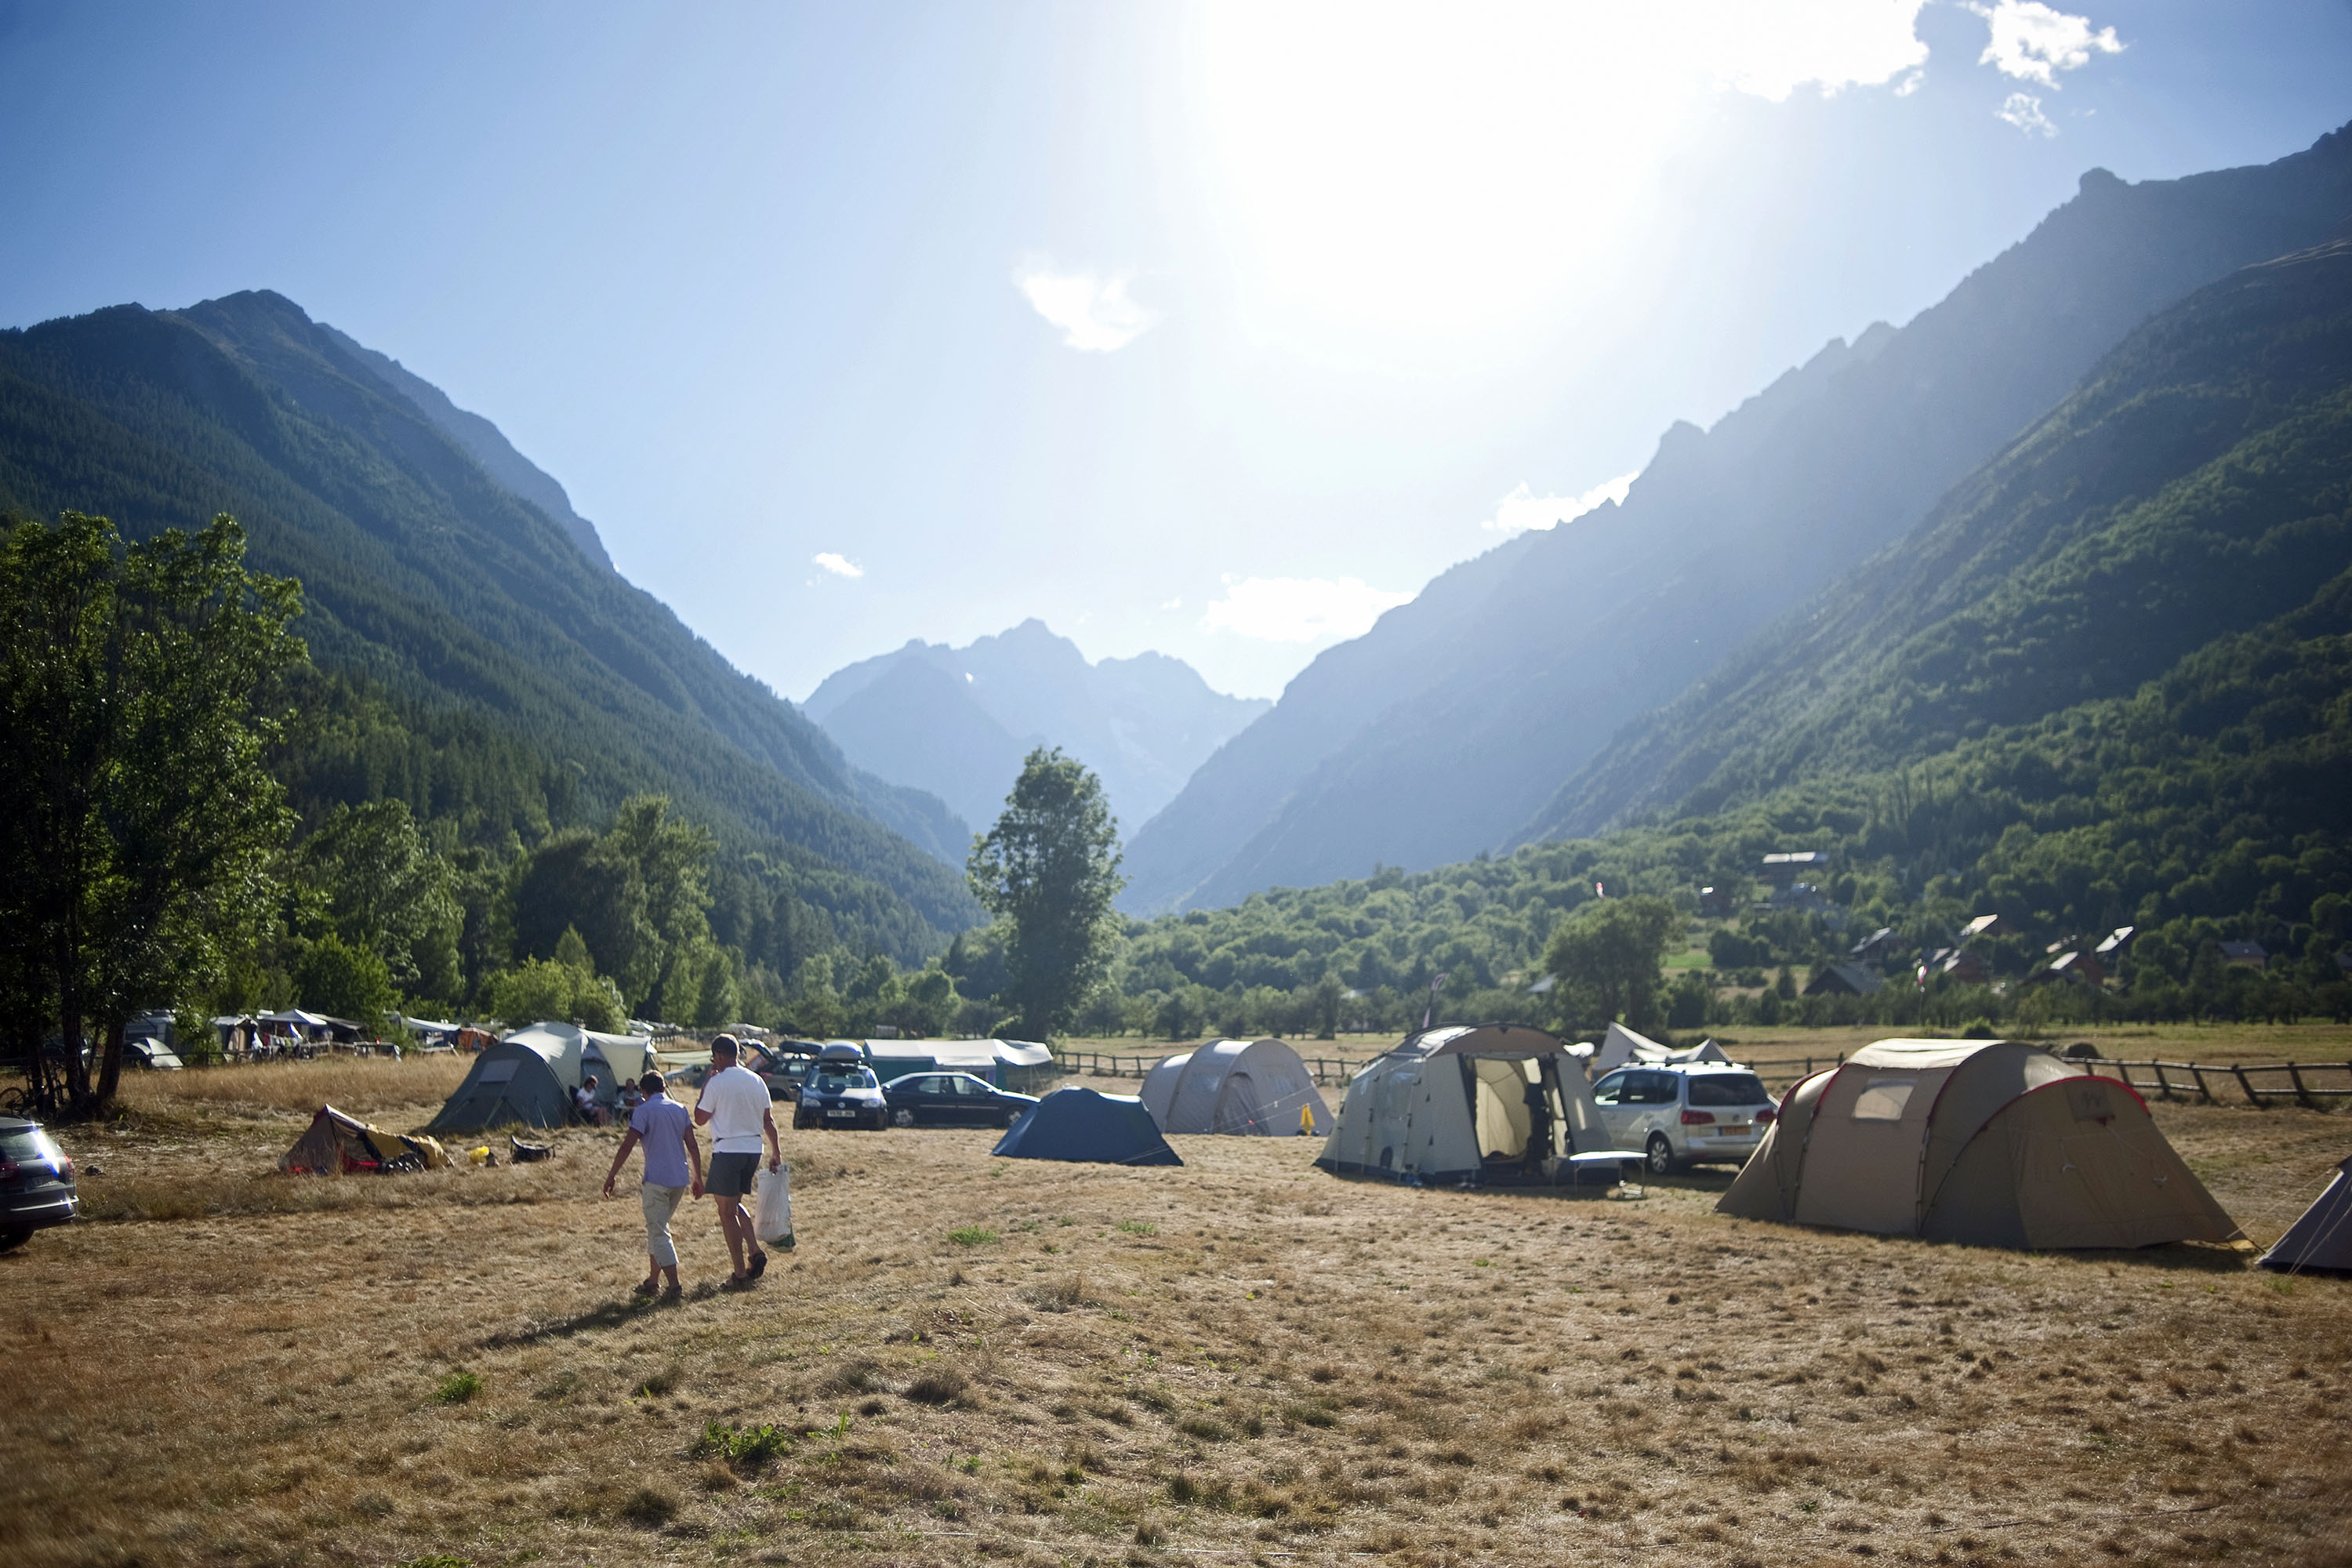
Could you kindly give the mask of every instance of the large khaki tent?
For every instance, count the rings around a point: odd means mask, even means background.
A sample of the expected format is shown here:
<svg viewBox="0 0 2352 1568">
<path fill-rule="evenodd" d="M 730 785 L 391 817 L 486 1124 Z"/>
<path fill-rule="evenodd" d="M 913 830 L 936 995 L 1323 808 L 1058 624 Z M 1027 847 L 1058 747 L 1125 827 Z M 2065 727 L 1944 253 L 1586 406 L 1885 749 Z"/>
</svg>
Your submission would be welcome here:
<svg viewBox="0 0 2352 1568">
<path fill-rule="evenodd" d="M 1541 1030 L 1511 1025 L 1423 1030 L 1370 1063 L 1352 1079 L 1317 1165 L 1335 1173 L 1431 1184 L 1523 1185 L 1569 1184 L 1589 1168 L 1614 1175 L 1642 1154 L 1612 1149 L 1582 1072 L 1558 1038 Z"/>
<path fill-rule="evenodd" d="M 433 1133 L 471 1131 L 517 1122 L 537 1127 L 562 1126 L 572 1118 L 572 1094 L 591 1072 L 598 1078 L 599 1102 L 612 1104 L 623 1079 L 641 1077 L 652 1064 L 652 1041 L 649 1037 L 603 1035 L 561 1022 L 541 1022 L 510 1034 L 478 1055 L 470 1072 L 426 1129 Z"/>
<path fill-rule="evenodd" d="M 291 1173 L 348 1174 L 362 1172 L 384 1173 L 447 1167 L 451 1163 L 442 1146 L 431 1137 L 396 1134 L 373 1126 L 325 1105 L 315 1115 L 311 1124 L 278 1163 L 280 1170 Z"/>
<path fill-rule="evenodd" d="M 2228 1241 L 2240 1232 L 2157 1129 L 2138 1095 L 2121 1080 L 2084 1076 L 2044 1048 L 2021 1043 L 1895 1039 L 1867 1046 L 1840 1067 L 1806 1079 L 1789 1092 L 1767 1136 L 1717 1207 L 1738 1216 L 1981 1245 L 2026 1248 L 2132 1247 L 2180 1240 Z"/>
<path fill-rule="evenodd" d="M 2352 1159 L 2347 1159 L 2328 1186 L 2262 1259 L 2263 1268 L 2288 1272 L 2352 1273 Z"/>
<path fill-rule="evenodd" d="M 1333 1121 L 1313 1079 L 1295 1051 L 1279 1039 L 1215 1039 L 1163 1058 L 1147 1074 L 1139 1096 L 1163 1132 L 1278 1136 L 1329 1133 Z"/>
</svg>

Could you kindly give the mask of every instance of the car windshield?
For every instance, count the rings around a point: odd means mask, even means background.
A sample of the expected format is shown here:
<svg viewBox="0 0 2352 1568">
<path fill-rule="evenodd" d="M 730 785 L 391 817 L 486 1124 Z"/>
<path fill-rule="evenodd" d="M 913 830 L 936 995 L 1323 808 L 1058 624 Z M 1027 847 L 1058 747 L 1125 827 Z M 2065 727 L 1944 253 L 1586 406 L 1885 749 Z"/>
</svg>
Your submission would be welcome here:
<svg viewBox="0 0 2352 1568">
<path fill-rule="evenodd" d="M 844 1093 L 861 1089 L 877 1087 L 877 1081 L 869 1069 L 864 1068 L 847 1068 L 828 1066 L 818 1068 L 813 1078 L 813 1086 L 818 1093 Z"/>
<path fill-rule="evenodd" d="M 1749 1073 L 1719 1073 L 1691 1076 L 1688 1080 L 1688 1103 L 1695 1107 L 1735 1107 L 1767 1104 L 1771 1100 L 1758 1078 Z"/>
</svg>

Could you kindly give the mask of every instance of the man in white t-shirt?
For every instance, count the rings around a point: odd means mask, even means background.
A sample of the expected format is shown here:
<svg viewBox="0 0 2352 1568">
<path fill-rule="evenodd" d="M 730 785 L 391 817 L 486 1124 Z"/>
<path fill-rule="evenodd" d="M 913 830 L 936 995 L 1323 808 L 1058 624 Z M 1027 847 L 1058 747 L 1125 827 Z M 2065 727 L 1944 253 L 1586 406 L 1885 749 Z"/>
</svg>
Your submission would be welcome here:
<svg viewBox="0 0 2352 1568">
<path fill-rule="evenodd" d="M 713 1198 L 735 1268 L 728 1286 L 740 1289 L 764 1272 L 768 1257 L 758 1244 L 751 1217 L 741 1200 L 751 1192 L 764 1139 L 771 1173 L 781 1170 L 781 1149 L 767 1085 L 758 1075 L 739 1064 L 739 1044 L 732 1035 L 720 1034 L 712 1041 L 712 1068 L 703 1083 L 693 1118 L 696 1126 L 709 1128 L 714 1146 L 705 1189 Z"/>
</svg>

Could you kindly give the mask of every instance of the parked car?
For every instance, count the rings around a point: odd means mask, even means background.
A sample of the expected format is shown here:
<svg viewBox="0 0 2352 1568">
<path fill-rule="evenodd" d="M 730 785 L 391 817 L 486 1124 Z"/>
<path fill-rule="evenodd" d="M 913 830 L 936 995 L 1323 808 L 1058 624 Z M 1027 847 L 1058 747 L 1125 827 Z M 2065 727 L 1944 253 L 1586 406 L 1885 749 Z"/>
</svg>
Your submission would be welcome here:
<svg viewBox="0 0 2352 1568">
<path fill-rule="evenodd" d="M 1037 1098 L 1000 1089 L 971 1074 L 957 1072 L 912 1073 L 894 1079 L 882 1087 L 892 1123 L 900 1128 L 920 1126 L 1009 1127 L 1013 1121 L 1037 1103 Z"/>
<path fill-rule="evenodd" d="M 75 1218 L 78 1202 L 73 1163 L 37 1122 L 13 1116 L 0 1116 L 0 1253 L 16 1249 L 28 1240 L 36 1230 L 69 1223 Z"/>
<path fill-rule="evenodd" d="M 760 1076 L 768 1086 L 772 1100 L 797 1102 L 804 1079 L 823 1047 L 814 1042 L 791 1040 L 772 1042 L 747 1042 L 741 1063 Z"/>
<path fill-rule="evenodd" d="M 883 1130 L 889 1125 L 889 1109 L 877 1079 L 855 1046 L 840 1044 L 824 1046 L 806 1072 L 792 1122 L 795 1129 L 827 1128 Z"/>
<path fill-rule="evenodd" d="M 152 1070 L 181 1070 L 184 1064 L 173 1049 L 160 1039 L 151 1037 L 127 1037 L 124 1043 L 124 1061 L 128 1066 Z"/>
<path fill-rule="evenodd" d="M 1607 1074 L 1594 1086 L 1593 1100 L 1616 1147 L 1643 1151 L 1645 1169 L 1658 1176 L 1700 1163 L 1743 1163 L 1759 1145 L 1775 1113 L 1775 1103 L 1752 1069 L 1732 1064 L 1691 1064 L 1627 1067 Z"/>
</svg>

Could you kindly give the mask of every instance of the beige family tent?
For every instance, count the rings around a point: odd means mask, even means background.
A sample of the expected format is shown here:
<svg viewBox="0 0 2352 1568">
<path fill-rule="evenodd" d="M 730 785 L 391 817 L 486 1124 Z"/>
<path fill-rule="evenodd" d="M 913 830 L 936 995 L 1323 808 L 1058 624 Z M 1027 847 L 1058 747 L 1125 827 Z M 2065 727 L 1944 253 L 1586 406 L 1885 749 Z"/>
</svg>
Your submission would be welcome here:
<svg viewBox="0 0 2352 1568">
<path fill-rule="evenodd" d="M 1592 1057 L 1592 1072 L 1595 1079 L 1620 1067 L 1635 1064 L 1648 1066 L 1699 1062 L 1728 1062 L 1728 1058 L 1711 1037 L 1696 1047 L 1675 1049 L 1652 1040 L 1613 1021 Z"/>
<path fill-rule="evenodd" d="M 1163 1132 L 1280 1136 L 1329 1133 L 1333 1121 L 1312 1077 L 1295 1051 L 1279 1039 L 1216 1039 L 1164 1058 L 1147 1074 L 1139 1096 Z"/>
<path fill-rule="evenodd" d="M 2346 1159 L 2329 1185 L 2261 1260 L 2264 1268 L 2287 1272 L 2352 1273 L 2352 1159 Z"/>
<path fill-rule="evenodd" d="M 431 1137 L 396 1134 L 373 1126 L 327 1106 L 320 1107 L 309 1128 L 280 1160 L 279 1170 L 291 1173 L 346 1174 L 361 1172 L 398 1172 L 446 1167 L 451 1163 L 442 1146 Z"/>
<path fill-rule="evenodd" d="M 598 1078 L 598 1100 L 608 1106 L 616 1099 L 622 1079 L 641 1077 L 654 1062 L 650 1037 L 609 1035 L 584 1030 L 565 1023 L 544 1021 L 509 1034 L 478 1056 L 467 1077 L 426 1129 L 435 1133 L 469 1132 L 517 1122 L 537 1127 L 564 1126 L 572 1114 L 572 1095 L 592 1072 Z"/>
<path fill-rule="evenodd" d="M 1367 1065 L 1351 1080 L 1317 1165 L 1329 1172 L 1423 1184 L 1528 1185 L 1569 1184 L 1591 1170 L 1613 1177 L 1641 1154 L 1612 1150 L 1584 1076 L 1558 1038 L 1539 1029 L 1511 1026 L 1440 1028 L 1418 1033 Z"/>
<path fill-rule="evenodd" d="M 1766 1138 L 1718 1204 L 1718 1212 L 1751 1218 L 2018 1248 L 2133 1247 L 2179 1240 L 2234 1240 L 2240 1232 L 2157 1129 L 2138 1094 L 2120 1080 L 2086 1076 L 2043 1047 L 2018 1043 L 1899 1039 L 1875 1042 L 1837 1068 L 1804 1079 L 1789 1092 Z"/>
</svg>

